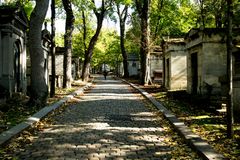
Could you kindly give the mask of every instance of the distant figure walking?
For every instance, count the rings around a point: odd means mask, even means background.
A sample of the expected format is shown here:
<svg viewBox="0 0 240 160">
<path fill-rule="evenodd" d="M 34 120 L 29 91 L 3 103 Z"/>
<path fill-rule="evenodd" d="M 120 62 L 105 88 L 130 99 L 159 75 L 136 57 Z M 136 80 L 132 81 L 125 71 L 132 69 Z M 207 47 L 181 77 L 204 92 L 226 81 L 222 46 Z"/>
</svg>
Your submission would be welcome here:
<svg viewBox="0 0 240 160">
<path fill-rule="evenodd" d="M 106 70 L 105 71 L 104 69 L 103 74 L 106 81 L 107 74 L 108 74 Z"/>
</svg>

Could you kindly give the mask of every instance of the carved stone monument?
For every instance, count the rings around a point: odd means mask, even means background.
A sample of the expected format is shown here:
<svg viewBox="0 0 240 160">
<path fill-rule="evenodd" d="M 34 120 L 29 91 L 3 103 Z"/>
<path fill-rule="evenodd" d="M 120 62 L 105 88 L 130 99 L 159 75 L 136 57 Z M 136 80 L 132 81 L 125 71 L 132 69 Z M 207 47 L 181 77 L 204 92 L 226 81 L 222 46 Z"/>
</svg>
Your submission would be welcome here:
<svg viewBox="0 0 240 160">
<path fill-rule="evenodd" d="M 26 93 L 27 84 L 26 69 L 26 42 L 27 38 L 26 33 L 28 22 L 25 12 L 21 8 L 10 6 L 0 6 L 0 63 L 0 86 L 11 96 L 15 92 L 19 92 Z"/>
</svg>

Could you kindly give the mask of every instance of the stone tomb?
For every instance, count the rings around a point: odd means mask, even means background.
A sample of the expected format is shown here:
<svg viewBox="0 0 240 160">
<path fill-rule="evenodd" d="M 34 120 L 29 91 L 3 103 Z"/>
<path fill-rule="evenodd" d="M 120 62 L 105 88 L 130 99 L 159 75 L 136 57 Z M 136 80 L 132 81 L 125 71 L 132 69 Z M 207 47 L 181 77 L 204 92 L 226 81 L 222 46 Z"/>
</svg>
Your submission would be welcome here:
<svg viewBox="0 0 240 160">
<path fill-rule="evenodd" d="M 187 56 L 185 50 L 185 43 L 183 38 L 174 38 L 170 39 L 164 40 L 162 44 L 164 49 L 164 55 L 163 53 L 164 59 L 164 86 L 169 90 L 186 90 L 187 88 Z"/>
<path fill-rule="evenodd" d="M 26 33 L 28 22 L 26 15 L 23 9 L 11 6 L 0 6 L 0 63 L 0 84 L 1 88 L 4 88 L 7 93 L 11 96 L 13 92 L 19 92 L 26 93 L 27 88 L 26 65 Z"/>
<path fill-rule="evenodd" d="M 194 29 L 190 30 L 186 37 L 187 65 L 187 78 L 188 82 L 187 87 L 187 92 L 193 94 L 204 95 L 208 95 L 221 98 L 226 97 L 227 93 L 228 95 L 226 78 L 227 70 L 227 58 L 226 37 L 226 33 L 225 29 L 207 28 L 203 29 Z M 233 62 L 234 60 L 233 69 L 233 83 L 234 105 L 234 111 L 240 111 L 239 103 L 240 104 L 239 98 L 240 88 L 240 64 L 240 56 L 239 48 L 237 48 L 237 45 L 240 41 L 240 29 L 233 29 L 233 45 L 234 43 L 233 52 Z"/>
<path fill-rule="evenodd" d="M 163 78 L 162 74 L 163 70 L 163 58 L 162 56 L 163 52 L 161 47 L 159 46 L 153 46 L 152 48 L 151 46 L 150 53 L 150 65 L 149 63 L 150 71 L 150 75 L 152 79 L 152 80 L 154 83 L 158 83 L 162 84 L 162 80 Z"/>
<path fill-rule="evenodd" d="M 62 87 L 63 85 L 63 71 L 64 55 L 65 51 L 64 47 L 56 47 L 55 60 L 55 64 L 56 76 L 55 74 L 56 78 L 55 80 L 56 82 L 56 87 Z M 51 78 L 52 68 L 51 55 L 49 55 L 49 60 L 48 64 L 49 74 Z"/>
<path fill-rule="evenodd" d="M 128 59 L 127 57 L 128 65 L 128 69 L 130 78 L 132 76 L 137 76 L 138 78 L 139 74 L 140 67 L 139 56 L 136 54 L 128 54 Z"/>
</svg>

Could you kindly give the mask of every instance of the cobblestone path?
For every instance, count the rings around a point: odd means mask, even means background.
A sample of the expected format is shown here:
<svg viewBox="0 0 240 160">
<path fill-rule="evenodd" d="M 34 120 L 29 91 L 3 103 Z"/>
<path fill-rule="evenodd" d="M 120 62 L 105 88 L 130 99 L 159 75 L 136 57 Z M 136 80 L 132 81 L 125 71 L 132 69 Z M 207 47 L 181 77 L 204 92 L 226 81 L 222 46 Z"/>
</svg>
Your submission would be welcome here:
<svg viewBox="0 0 240 160">
<path fill-rule="evenodd" d="M 168 136 L 164 130 L 160 125 L 155 123 L 156 115 L 148 110 L 145 106 L 145 104 L 141 99 L 141 97 L 131 92 L 129 86 L 117 80 L 110 79 L 110 77 L 106 80 L 98 76 L 95 81 L 96 83 L 90 91 L 80 98 L 78 104 L 68 107 L 64 113 L 55 116 L 53 125 L 39 133 L 38 135 L 31 145 L 28 145 L 24 151 L 16 153 L 16 156 L 20 159 L 78 159 L 82 160 L 87 159 L 91 160 L 114 159 L 147 159 L 151 160 L 158 159 L 171 159 L 171 153 L 172 147 L 163 140 Z"/>
</svg>

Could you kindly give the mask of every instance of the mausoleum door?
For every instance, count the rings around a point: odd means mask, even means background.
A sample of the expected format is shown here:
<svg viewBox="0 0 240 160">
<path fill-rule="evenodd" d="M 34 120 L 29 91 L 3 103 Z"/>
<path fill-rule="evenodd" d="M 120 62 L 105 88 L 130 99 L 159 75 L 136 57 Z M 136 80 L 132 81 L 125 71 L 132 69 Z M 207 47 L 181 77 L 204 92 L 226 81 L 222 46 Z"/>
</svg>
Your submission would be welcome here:
<svg viewBox="0 0 240 160">
<path fill-rule="evenodd" d="M 234 64 L 233 68 L 234 74 L 234 76 L 238 76 L 239 78 L 240 74 L 240 51 L 235 52 L 233 53 L 234 59 L 234 63 L 232 64 Z"/>
<path fill-rule="evenodd" d="M 193 53 L 192 55 L 191 53 L 191 66 L 192 82 L 192 94 L 197 94 L 198 80 L 198 62 L 197 53 Z"/>
<path fill-rule="evenodd" d="M 20 47 L 19 43 L 15 43 L 14 46 L 14 82 L 15 80 L 14 84 L 15 82 L 14 88 L 15 86 L 15 92 L 19 92 L 20 90 Z"/>
<path fill-rule="evenodd" d="M 170 85 L 170 68 L 169 59 L 167 59 L 166 62 L 166 83 L 167 83 L 166 85 L 169 89 Z"/>
</svg>

